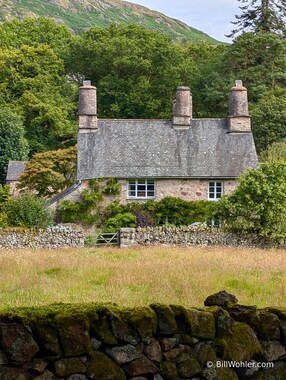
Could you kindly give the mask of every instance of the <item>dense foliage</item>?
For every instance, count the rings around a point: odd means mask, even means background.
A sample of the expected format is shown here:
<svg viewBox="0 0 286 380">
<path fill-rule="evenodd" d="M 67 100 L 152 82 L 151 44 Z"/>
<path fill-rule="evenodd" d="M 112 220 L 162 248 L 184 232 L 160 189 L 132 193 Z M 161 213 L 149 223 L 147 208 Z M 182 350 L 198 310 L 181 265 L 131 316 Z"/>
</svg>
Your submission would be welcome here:
<svg viewBox="0 0 286 380">
<path fill-rule="evenodd" d="M 66 222 L 78 222 L 86 224 L 93 224 L 99 228 L 109 231 L 113 231 L 117 230 L 121 227 L 133 227 L 137 226 L 142 227 L 163 225 L 167 225 L 171 224 L 176 226 L 185 225 L 189 225 L 196 222 L 206 222 L 212 219 L 216 212 L 217 206 L 217 202 L 205 201 L 187 201 L 174 197 L 166 197 L 159 201 L 136 202 L 132 202 L 125 205 L 120 204 L 117 198 L 119 188 L 114 179 L 111 178 L 106 181 L 94 180 L 90 182 L 90 188 L 83 191 L 80 196 L 80 200 L 76 202 L 66 201 L 62 202 L 60 206 L 60 211 L 61 221 Z M 112 183 L 112 191 L 109 190 Z"/>
<path fill-rule="evenodd" d="M 74 76 L 78 73 L 91 80 L 98 87 L 99 116 L 115 118 L 163 118 L 170 117 L 172 109 L 172 101 L 176 87 L 182 83 L 191 84 L 193 77 L 197 75 L 196 66 L 181 47 L 172 43 L 170 38 L 157 32 L 149 31 L 141 27 L 134 25 L 123 26 L 119 25 L 113 25 L 107 29 L 97 28 L 91 29 L 82 35 L 75 38 L 69 62 L 69 71 Z"/>
<path fill-rule="evenodd" d="M 284 0 L 237 0 L 245 5 L 239 7 L 242 11 L 241 15 L 236 15 L 236 21 L 232 22 L 236 27 L 229 36 L 232 37 L 238 33 L 247 31 L 262 32 L 282 33 L 286 33 L 286 4 Z"/>
<path fill-rule="evenodd" d="M 33 190 L 38 196 L 51 197 L 55 195 L 76 182 L 76 152 L 77 154 L 76 146 L 64 149 L 54 150 L 42 153 L 35 154 L 27 164 L 26 163 L 25 171 L 20 178 L 18 187 L 21 189 L 26 189 Z"/>
<path fill-rule="evenodd" d="M 249 92 L 250 109 L 253 116 L 253 128 L 258 149 L 263 150 L 267 145 L 284 137 L 283 105 L 285 96 L 286 78 L 286 51 L 285 36 L 281 33 L 258 31 L 242 34 L 230 45 L 212 45 L 206 42 L 175 45 L 170 38 L 158 32 L 148 30 L 136 25 L 113 25 L 108 28 L 93 28 L 79 36 L 75 36 L 64 26 L 44 18 L 8 21 L 0 25 L 0 105 L 8 107 L 21 116 L 30 148 L 31 154 L 68 147 L 75 144 L 76 130 L 77 89 L 85 77 L 98 87 L 98 117 L 117 118 L 171 118 L 172 102 L 176 87 L 180 85 L 190 86 L 193 94 L 195 117 L 223 117 L 227 114 L 229 90 L 235 79 L 241 79 Z M 265 118 L 262 111 L 265 107 L 268 111 Z"/>
<path fill-rule="evenodd" d="M 258 169 L 249 171 L 241 176 L 239 187 L 230 195 L 223 198 L 218 204 L 219 208 L 218 214 L 226 225 L 226 227 L 232 231 L 240 233 L 253 233 L 264 238 L 273 240 L 277 239 L 286 238 L 286 163 L 281 161 L 270 161 L 260 165 Z"/>
<path fill-rule="evenodd" d="M 2 226 L 31 227 L 40 227 L 42 228 L 47 226 L 53 224 L 54 218 L 53 212 L 48 208 L 46 203 L 44 199 L 38 197 L 31 193 L 27 192 L 14 198 L 10 198 L 5 202 L 1 204 L 0 223 L 1 221 Z"/>
</svg>

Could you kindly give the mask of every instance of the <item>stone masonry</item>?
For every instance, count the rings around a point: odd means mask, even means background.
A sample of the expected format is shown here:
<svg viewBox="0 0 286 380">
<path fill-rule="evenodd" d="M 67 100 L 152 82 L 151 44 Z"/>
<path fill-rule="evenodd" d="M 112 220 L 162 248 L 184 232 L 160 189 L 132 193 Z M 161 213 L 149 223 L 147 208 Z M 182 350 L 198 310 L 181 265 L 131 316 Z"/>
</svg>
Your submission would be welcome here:
<svg viewBox="0 0 286 380">
<path fill-rule="evenodd" d="M 218 380 L 242 380 L 246 379 L 261 380 L 284 380 L 286 376 L 286 312 L 276 308 L 258 309 L 254 306 L 239 305 L 235 296 L 223 291 L 206 298 L 205 308 L 199 309 L 188 308 L 177 305 L 170 306 L 158 304 L 130 309 L 126 309 L 111 305 L 106 306 L 93 304 L 53 305 L 29 309 L 16 309 L 0 313 L 0 379 L 5 380 L 177 380 L 185 379 Z"/>
</svg>

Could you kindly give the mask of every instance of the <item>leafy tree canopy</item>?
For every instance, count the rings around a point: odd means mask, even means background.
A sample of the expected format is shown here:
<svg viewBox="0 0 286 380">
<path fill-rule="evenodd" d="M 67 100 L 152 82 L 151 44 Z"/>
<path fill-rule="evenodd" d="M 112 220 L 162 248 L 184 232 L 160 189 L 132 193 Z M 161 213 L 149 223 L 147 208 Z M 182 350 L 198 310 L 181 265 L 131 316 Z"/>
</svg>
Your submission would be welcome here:
<svg viewBox="0 0 286 380">
<path fill-rule="evenodd" d="M 20 178 L 19 183 L 19 189 L 29 189 L 34 191 L 38 196 L 51 197 L 55 195 L 76 182 L 76 147 L 70 147 L 70 148 L 51 151 L 35 154 L 27 164 L 26 163 L 25 171 Z"/>
<path fill-rule="evenodd" d="M 256 147 L 259 152 L 266 149 L 271 143 L 277 142 L 286 138 L 286 88 L 281 88 L 277 87 L 272 91 L 266 92 L 262 98 L 255 104 L 251 108 L 251 112 L 253 124 L 252 129 L 256 143 Z"/>
<path fill-rule="evenodd" d="M 231 23 L 237 27 L 227 36 L 229 37 L 233 37 L 240 32 L 252 31 L 255 32 L 268 32 L 281 34 L 286 33 L 286 5 L 285 0 L 237 0 L 245 5 L 239 7 L 243 12 L 239 15 L 235 15 L 236 21 Z"/>
<path fill-rule="evenodd" d="M 113 25 L 107 29 L 96 28 L 91 29 L 75 40 L 69 62 L 69 70 L 72 77 L 78 76 L 80 78 L 84 77 L 91 80 L 98 88 L 99 117 L 122 118 L 161 118 L 170 117 L 172 110 L 172 102 L 176 87 L 180 85 L 187 85 L 191 86 L 198 73 L 197 67 L 187 54 L 185 49 L 172 43 L 170 38 L 157 32 L 147 30 L 135 25 L 122 26 L 118 25 Z"/>
<path fill-rule="evenodd" d="M 237 189 L 230 195 L 224 197 L 219 203 L 219 215 L 229 229 L 238 233 L 253 233 L 264 238 L 274 240 L 286 237 L 286 163 L 277 161 L 262 163 L 258 169 L 249 171 L 240 177 L 240 183 Z"/>
<path fill-rule="evenodd" d="M 47 45 L 56 52 L 59 56 L 63 58 L 70 44 L 73 37 L 70 31 L 66 26 L 58 24 L 51 19 L 41 17 L 36 18 L 26 18 L 23 20 L 14 19 L 13 21 L 6 21 L 0 25 L 0 46 L 7 49 L 14 48 L 18 49 L 25 45 L 32 47 L 38 47 L 41 45 Z"/>
<path fill-rule="evenodd" d="M 9 160 L 26 160 L 28 157 L 28 152 L 29 152 L 27 140 L 25 138 L 25 133 L 22 121 L 18 114 L 17 114 L 6 107 L 2 107 L 0 110 L 0 181 L 3 182 L 6 177 L 7 169 Z"/>
<path fill-rule="evenodd" d="M 74 101 L 75 97 L 75 93 L 73 88 L 64 75 L 64 67 L 63 62 L 54 52 L 51 48 L 46 45 L 42 45 L 38 47 L 31 47 L 24 45 L 19 48 L 3 49 L 0 52 L 0 103 L 8 105 L 16 109 L 18 113 L 22 115 L 27 137 L 29 141 L 31 151 L 36 152 L 58 147 L 60 141 L 74 136 L 75 130 L 75 123 L 76 105 Z"/>
<path fill-rule="evenodd" d="M 286 138 L 282 140 L 277 142 L 275 142 L 269 146 L 266 150 L 262 151 L 260 155 L 260 161 L 264 162 L 271 161 L 282 161 L 286 163 Z"/>
</svg>

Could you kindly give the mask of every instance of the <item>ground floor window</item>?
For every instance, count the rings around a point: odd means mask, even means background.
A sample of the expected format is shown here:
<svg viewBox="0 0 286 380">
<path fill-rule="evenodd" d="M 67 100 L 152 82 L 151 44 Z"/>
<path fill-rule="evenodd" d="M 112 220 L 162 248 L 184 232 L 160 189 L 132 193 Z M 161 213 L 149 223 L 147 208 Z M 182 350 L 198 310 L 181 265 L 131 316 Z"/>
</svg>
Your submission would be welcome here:
<svg viewBox="0 0 286 380">
<path fill-rule="evenodd" d="M 211 181 L 210 183 L 209 181 L 208 194 L 208 199 L 211 200 L 218 200 L 222 197 L 223 191 L 223 183 L 220 181 Z"/>
<path fill-rule="evenodd" d="M 128 182 L 128 197 L 131 198 L 154 198 L 155 194 L 155 181 L 151 179 L 130 179 Z"/>
</svg>

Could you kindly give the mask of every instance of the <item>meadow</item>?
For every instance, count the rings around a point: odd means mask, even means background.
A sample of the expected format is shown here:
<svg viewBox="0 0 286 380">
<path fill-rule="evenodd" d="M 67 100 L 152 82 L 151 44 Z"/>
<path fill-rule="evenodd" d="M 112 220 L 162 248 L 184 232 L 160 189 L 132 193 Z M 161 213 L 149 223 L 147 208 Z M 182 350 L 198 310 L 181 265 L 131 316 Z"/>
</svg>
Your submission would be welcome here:
<svg viewBox="0 0 286 380">
<path fill-rule="evenodd" d="M 241 304 L 255 305 L 259 307 L 274 306 L 286 307 L 286 250 L 274 250 L 202 247 L 180 248 L 162 247 L 146 247 L 122 249 L 109 247 L 53 250 L 17 250 L 0 252 L 0 309 L 8 307 L 33 306 L 54 303 L 109 302 L 124 306 L 141 306 L 153 303 L 178 304 L 189 306 L 202 307 L 204 299 L 209 295 L 223 289 L 235 294 Z"/>
</svg>

